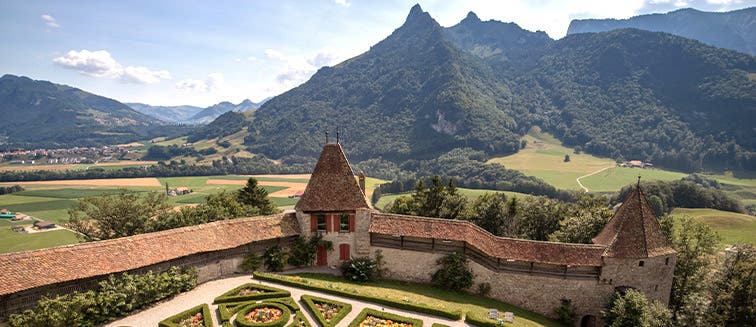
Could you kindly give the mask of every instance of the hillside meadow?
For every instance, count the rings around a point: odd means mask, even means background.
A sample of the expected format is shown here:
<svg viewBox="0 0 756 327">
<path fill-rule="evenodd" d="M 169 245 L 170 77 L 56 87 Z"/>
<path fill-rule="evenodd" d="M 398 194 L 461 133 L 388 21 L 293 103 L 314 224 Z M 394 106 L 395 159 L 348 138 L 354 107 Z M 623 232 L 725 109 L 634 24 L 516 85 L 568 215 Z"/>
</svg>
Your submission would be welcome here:
<svg viewBox="0 0 756 327">
<path fill-rule="evenodd" d="M 731 245 L 737 243 L 748 243 L 756 245 L 756 217 L 748 215 L 705 208 L 675 208 L 671 214 L 674 217 L 678 219 L 685 216 L 691 217 L 696 220 L 703 222 L 717 232 L 721 238 L 721 242 L 726 245 Z"/>
</svg>

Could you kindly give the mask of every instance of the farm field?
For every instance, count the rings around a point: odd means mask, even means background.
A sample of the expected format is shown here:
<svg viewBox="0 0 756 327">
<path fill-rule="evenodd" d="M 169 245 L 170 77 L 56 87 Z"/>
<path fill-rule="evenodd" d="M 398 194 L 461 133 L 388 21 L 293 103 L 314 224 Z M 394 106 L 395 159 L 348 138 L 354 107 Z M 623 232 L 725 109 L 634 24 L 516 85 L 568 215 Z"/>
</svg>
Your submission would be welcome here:
<svg viewBox="0 0 756 327">
<path fill-rule="evenodd" d="M 748 243 L 756 245 L 756 217 L 748 215 L 711 209 L 701 208 L 691 209 L 693 208 L 675 208 L 671 215 L 675 217 L 689 216 L 708 225 L 718 233 L 722 239 L 722 243 L 730 245 L 736 243 Z"/>
<path fill-rule="evenodd" d="M 91 168 L 96 168 L 113 169 L 136 166 L 149 165 L 153 165 L 157 163 L 156 161 L 131 161 L 128 160 L 124 161 L 105 162 L 94 164 L 58 164 L 26 165 L 0 165 L 0 171 L 21 171 L 44 170 L 85 170 Z"/>
<path fill-rule="evenodd" d="M 135 192 L 165 191 L 166 185 L 170 188 L 187 187 L 194 191 L 190 194 L 168 197 L 169 203 L 179 206 L 204 203 L 208 195 L 223 191 L 232 192 L 244 186 L 249 176 L 233 175 L 224 176 L 199 176 L 152 178 L 76 180 L 0 183 L 0 185 L 23 185 L 25 191 L 0 196 L 0 207 L 31 216 L 33 219 L 50 221 L 60 225 L 68 219 L 68 209 L 76 204 L 78 199 L 86 197 L 118 192 L 123 189 Z M 0 219 L 0 245 L 3 249 L 10 248 L 6 244 L 13 244 L 12 251 L 28 250 L 77 242 L 74 233 L 67 231 L 46 232 L 39 234 L 21 234 L 9 231 L 10 226 L 18 224 L 30 225 L 34 221 L 11 222 L 5 219 Z M 310 174 L 297 174 L 295 175 L 254 175 L 258 182 L 271 196 L 271 200 L 283 209 L 291 209 L 299 199 L 288 197 L 298 191 L 303 191 L 309 179 Z M 368 193 L 372 194 L 372 188 L 384 181 L 368 177 L 366 183 L 370 188 Z"/>
<path fill-rule="evenodd" d="M 602 171 L 593 175 L 581 178 L 581 183 L 592 192 L 605 193 L 616 192 L 624 186 L 637 182 L 638 175 L 643 180 L 661 180 L 665 181 L 678 180 L 688 175 L 683 173 L 669 171 L 658 169 L 647 169 L 623 167 L 614 167 Z"/>
<path fill-rule="evenodd" d="M 515 196 L 519 198 L 525 197 L 529 197 L 530 195 L 522 193 L 505 191 L 478 189 L 456 188 L 461 194 L 466 196 L 470 201 L 474 201 L 476 199 L 480 196 L 486 193 L 502 193 L 506 194 L 507 198 L 513 197 Z M 410 195 L 411 191 L 406 193 L 396 194 L 388 194 L 383 196 L 376 202 L 375 207 L 381 210 L 385 209 L 386 206 L 394 201 L 399 197 L 405 195 Z"/>
</svg>

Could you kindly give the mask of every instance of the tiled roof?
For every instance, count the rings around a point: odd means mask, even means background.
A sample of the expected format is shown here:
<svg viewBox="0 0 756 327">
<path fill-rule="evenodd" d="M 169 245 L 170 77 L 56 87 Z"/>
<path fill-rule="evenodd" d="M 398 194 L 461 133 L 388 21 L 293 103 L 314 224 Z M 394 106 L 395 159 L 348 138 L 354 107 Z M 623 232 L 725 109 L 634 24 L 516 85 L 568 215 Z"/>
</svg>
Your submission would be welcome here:
<svg viewBox="0 0 756 327">
<path fill-rule="evenodd" d="M 457 241 L 463 241 L 492 257 L 547 264 L 581 266 L 602 266 L 602 261 L 601 257 L 606 247 L 597 245 L 560 243 L 497 237 L 470 222 L 465 221 L 386 214 L 374 214 L 371 221 L 370 232 L 387 235 L 396 235 Z"/>
<path fill-rule="evenodd" d="M 631 192 L 602 230 L 593 240 L 594 244 L 606 245 L 607 249 L 604 255 L 608 257 L 631 258 L 646 258 L 676 253 L 665 236 L 657 219 L 650 208 L 646 198 L 639 185 Z"/>
<path fill-rule="evenodd" d="M 299 235 L 299 228 L 294 216 L 281 214 L 272 216 L 234 219 L 109 240 L 77 244 L 37 250 L 4 254 L 0 254 L 0 295 L 10 294 L 23 290 L 51 284 L 132 270 L 194 254 L 235 248 L 256 241 Z"/>
<path fill-rule="evenodd" d="M 300 200 L 295 206 L 295 210 L 308 211 L 347 211 L 359 208 L 371 208 L 357 181 L 340 145 L 336 143 L 330 143 L 325 145 L 305 190 Z"/>
</svg>

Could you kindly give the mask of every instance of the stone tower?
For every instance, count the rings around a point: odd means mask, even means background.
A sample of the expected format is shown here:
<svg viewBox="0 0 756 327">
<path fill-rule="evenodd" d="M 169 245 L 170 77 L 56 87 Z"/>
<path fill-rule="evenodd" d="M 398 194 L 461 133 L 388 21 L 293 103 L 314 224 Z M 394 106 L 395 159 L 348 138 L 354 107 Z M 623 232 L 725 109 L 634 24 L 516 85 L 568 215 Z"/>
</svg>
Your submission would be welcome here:
<svg viewBox="0 0 756 327">
<path fill-rule="evenodd" d="M 340 262 L 358 256 L 366 256 L 370 254 L 370 238 L 368 230 L 370 226 L 371 212 L 371 207 L 348 162 L 341 147 L 338 143 L 328 143 L 324 147 L 310 179 L 300 201 L 295 206 L 296 214 L 303 236 L 309 237 L 316 233 L 323 236 L 323 240 L 331 242 L 332 248 L 319 247 L 317 252 L 316 265 L 323 266 L 338 266 Z"/>
<path fill-rule="evenodd" d="M 657 219 L 654 215 L 639 184 L 628 196 L 600 233 L 593 239 L 593 243 L 608 246 L 602 256 L 604 263 L 599 282 L 614 286 L 616 291 L 632 288 L 643 292 L 649 300 L 658 300 L 666 305 L 669 301 L 676 258 L 676 252 L 665 236 Z"/>
</svg>

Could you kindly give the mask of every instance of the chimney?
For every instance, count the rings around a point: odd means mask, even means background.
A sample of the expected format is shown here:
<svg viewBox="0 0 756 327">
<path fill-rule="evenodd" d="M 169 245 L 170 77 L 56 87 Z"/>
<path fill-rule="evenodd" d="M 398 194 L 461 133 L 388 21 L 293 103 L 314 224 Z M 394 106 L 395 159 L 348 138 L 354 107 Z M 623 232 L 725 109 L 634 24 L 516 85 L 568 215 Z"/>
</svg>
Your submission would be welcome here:
<svg viewBox="0 0 756 327">
<path fill-rule="evenodd" d="M 362 170 L 359 175 L 359 186 L 363 193 L 364 194 L 366 194 L 365 174 Z"/>
</svg>

